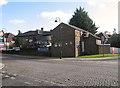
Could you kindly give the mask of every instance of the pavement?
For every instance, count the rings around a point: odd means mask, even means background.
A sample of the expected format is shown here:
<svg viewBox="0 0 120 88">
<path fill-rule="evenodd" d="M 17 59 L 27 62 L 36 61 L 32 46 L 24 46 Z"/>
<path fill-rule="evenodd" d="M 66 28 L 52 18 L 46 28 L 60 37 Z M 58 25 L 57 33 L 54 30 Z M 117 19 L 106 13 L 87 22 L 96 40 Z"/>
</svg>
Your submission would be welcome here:
<svg viewBox="0 0 120 88">
<path fill-rule="evenodd" d="M 22 55 L 8 54 L 2 54 L 5 55 L 18 56 L 16 57 L 20 56 L 18 57 L 25 57 L 30 59 L 34 59 L 34 58 L 38 59 L 42 59 L 46 60 L 44 59 L 57 60 L 74 60 L 87 61 L 99 61 L 112 60 L 116 60 L 120 59 L 120 56 L 110 57 L 94 58 L 76 58 L 78 57 L 74 58 L 69 57 L 71 58 L 64 58 L 60 59 L 59 57 L 52 57 L 38 56 L 32 56 L 28 55 L 30 56 L 26 55 Z"/>
<path fill-rule="evenodd" d="M 108 57 L 96 58 L 79 58 L 80 60 L 93 61 L 99 61 L 112 60 L 118 60 L 120 57 L 116 56 L 117 57 Z"/>
<path fill-rule="evenodd" d="M 120 57 L 117 56 L 116 57 L 104 57 L 104 58 L 98 58 L 96 59 L 96 58 L 62 58 L 62 59 L 59 59 L 59 58 L 53 58 L 53 57 L 41 57 L 41 56 L 14 55 L 12 54 L 12 56 L 28 57 L 27 58 L 31 58 L 32 60 L 33 58 L 41 59 L 42 58 L 42 59 L 51 59 L 51 60 L 107 61 L 107 60 L 119 60 L 120 59 Z M 4 68 L 5 65 L 1 63 L 0 63 L 0 69 Z M 5 54 L 5 55 L 9 55 L 9 54 Z M 11 55 L 11 54 L 10 55 Z"/>
<path fill-rule="evenodd" d="M 109 61 L 116 60 L 120 60 L 120 57 L 116 56 L 114 57 L 108 57 L 96 58 L 61 58 L 63 59 L 55 58 L 51 60 L 70 60 L 83 61 L 107 61 L 111 60 Z"/>
</svg>

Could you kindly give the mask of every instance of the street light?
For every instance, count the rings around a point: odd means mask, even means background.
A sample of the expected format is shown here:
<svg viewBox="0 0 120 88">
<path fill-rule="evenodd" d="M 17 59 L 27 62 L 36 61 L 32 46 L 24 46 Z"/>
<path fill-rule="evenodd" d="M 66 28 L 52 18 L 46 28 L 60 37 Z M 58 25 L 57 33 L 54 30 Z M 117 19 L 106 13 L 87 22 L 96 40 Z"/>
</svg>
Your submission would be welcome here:
<svg viewBox="0 0 120 88">
<path fill-rule="evenodd" d="M 59 17 L 56 17 L 55 22 L 58 22 L 58 20 L 60 24 L 61 21 Z"/>
<path fill-rule="evenodd" d="M 62 59 L 62 30 L 59 31 L 60 35 L 60 46 L 59 44 L 60 48 L 60 59 Z M 55 22 L 59 22 L 60 24 L 61 21 L 59 17 L 56 17 Z M 64 27 L 59 27 L 62 29 Z"/>
</svg>

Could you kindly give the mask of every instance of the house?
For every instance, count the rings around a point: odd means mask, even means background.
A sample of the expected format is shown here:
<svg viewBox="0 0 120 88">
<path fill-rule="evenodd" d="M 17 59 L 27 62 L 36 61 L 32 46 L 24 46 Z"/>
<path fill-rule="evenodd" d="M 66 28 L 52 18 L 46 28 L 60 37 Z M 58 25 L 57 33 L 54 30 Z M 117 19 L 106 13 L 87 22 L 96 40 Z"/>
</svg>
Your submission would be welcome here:
<svg viewBox="0 0 120 88">
<path fill-rule="evenodd" d="M 15 42 L 13 38 L 15 37 L 15 35 L 11 33 L 4 33 L 4 42 L 5 46 L 4 47 L 8 49 L 12 49 L 14 45 Z"/>
<path fill-rule="evenodd" d="M 42 27 L 41 30 L 37 29 L 34 31 L 28 31 L 24 33 L 20 33 L 20 31 L 17 36 L 15 37 L 19 39 L 20 47 L 23 48 L 34 48 L 38 47 L 36 48 L 41 47 L 45 47 L 50 46 L 51 40 L 51 35 L 49 31 L 44 31 Z"/>
<path fill-rule="evenodd" d="M 104 44 L 110 44 L 110 40 L 111 34 L 110 35 L 107 31 L 103 32 L 105 33 L 101 32 L 98 34 L 96 35 L 101 38 L 103 37 L 104 41 Z"/>
<path fill-rule="evenodd" d="M 52 56 L 57 57 L 76 57 L 80 55 L 96 54 L 100 53 L 99 52 L 98 48 L 98 44 L 101 44 L 101 39 L 98 37 L 89 32 L 77 27 L 76 27 L 72 25 L 64 24 L 66 23 L 62 23 L 60 24 L 55 28 L 51 31 L 52 44 L 51 51 Z"/>
<path fill-rule="evenodd" d="M 20 30 L 17 36 L 15 36 L 16 44 L 17 47 L 18 45 L 21 49 L 21 53 L 23 54 L 27 54 L 36 55 L 38 54 L 39 55 L 50 56 L 50 52 L 51 42 L 51 35 L 50 31 L 44 31 L 42 27 L 41 30 L 37 29 L 34 31 L 28 31 L 24 33 L 21 33 Z M 32 52 L 29 52 L 30 51 Z"/>
</svg>

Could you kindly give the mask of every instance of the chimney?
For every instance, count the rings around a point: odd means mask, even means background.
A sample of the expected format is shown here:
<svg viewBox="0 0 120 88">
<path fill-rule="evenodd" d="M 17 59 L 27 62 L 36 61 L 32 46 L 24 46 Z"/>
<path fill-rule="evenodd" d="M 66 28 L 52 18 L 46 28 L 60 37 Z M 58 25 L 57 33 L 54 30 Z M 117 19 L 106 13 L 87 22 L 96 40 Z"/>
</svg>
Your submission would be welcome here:
<svg viewBox="0 0 120 88">
<path fill-rule="evenodd" d="M 18 35 L 22 33 L 20 32 L 22 31 L 18 30 Z"/>
<path fill-rule="evenodd" d="M 42 26 L 41 31 L 44 31 L 44 28 Z"/>
<path fill-rule="evenodd" d="M 50 29 L 50 33 L 51 32 L 54 30 Z"/>
<path fill-rule="evenodd" d="M 106 34 L 109 32 L 107 31 L 103 32 Z"/>
<path fill-rule="evenodd" d="M 40 30 L 38 29 L 36 29 L 36 33 L 39 34 L 40 34 Z"/>
<path fill-rule="evenodd" d="M 43 33 L 44 29 L 42 27 L 40 31 L 40 29 L 36 29 L 37 34 L 39 34 Z"/>
</svg>

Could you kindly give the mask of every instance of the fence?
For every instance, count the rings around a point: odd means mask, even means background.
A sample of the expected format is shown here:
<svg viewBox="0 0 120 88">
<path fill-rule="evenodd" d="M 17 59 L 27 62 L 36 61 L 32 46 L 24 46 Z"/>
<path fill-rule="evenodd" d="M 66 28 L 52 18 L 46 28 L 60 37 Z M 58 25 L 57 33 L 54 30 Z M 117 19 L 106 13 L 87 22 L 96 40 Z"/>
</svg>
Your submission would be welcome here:
<svg viewBox="0 0 120 88">
<path fill-rule="evenodd" d="M 116 54 L 120 54 L 120 48 L 112 47 L 110 47 L 110 53 L 112 53 L 112 49 L 114 48 L 114 53 Z"/>
</svg>

